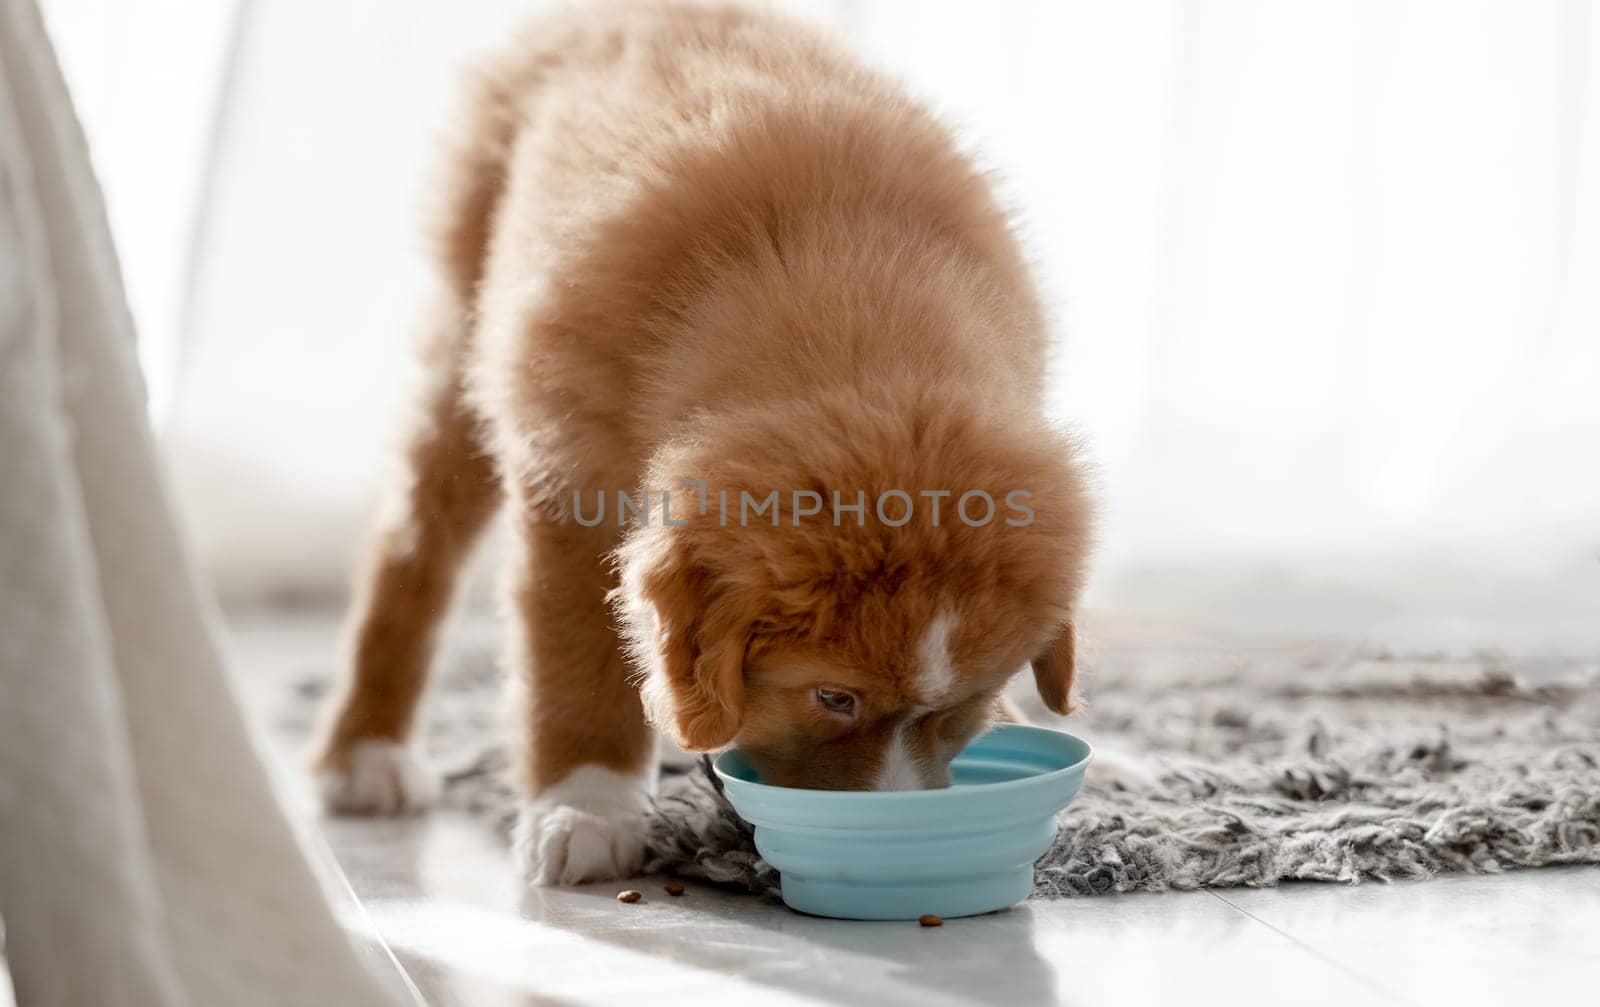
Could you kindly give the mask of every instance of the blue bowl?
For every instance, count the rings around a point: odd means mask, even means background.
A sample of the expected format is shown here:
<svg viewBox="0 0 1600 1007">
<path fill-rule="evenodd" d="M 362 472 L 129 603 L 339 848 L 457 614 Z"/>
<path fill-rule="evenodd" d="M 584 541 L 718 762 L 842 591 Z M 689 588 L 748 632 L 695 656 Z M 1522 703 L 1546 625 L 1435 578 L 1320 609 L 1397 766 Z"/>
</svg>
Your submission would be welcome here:
<svg viewBox="0 0 1600 1007">
<path fill-rule="evenodd" d="M 949 789 L 887 792 L 828 791 L 777 787 L 762 783 L 744 755 L 736 749 L 723 753 L 713 764 L 736 811 L 753 826 L 757 851 L 782 874 L 782 896 L 789 907 L 810 914 L 847 919 L 906 920 L 929 914 L 952 918 L 1000 910 L 1026 898 L 1032 890 L 1034 862 L 1048 850 L 1056 834 L 1056 815 L 1077 795 L 1093 753 L 1088 743 L 1064 732 L 1002 723 L 971 743 L 952 763 L 952 785 Z"/>
</svg>

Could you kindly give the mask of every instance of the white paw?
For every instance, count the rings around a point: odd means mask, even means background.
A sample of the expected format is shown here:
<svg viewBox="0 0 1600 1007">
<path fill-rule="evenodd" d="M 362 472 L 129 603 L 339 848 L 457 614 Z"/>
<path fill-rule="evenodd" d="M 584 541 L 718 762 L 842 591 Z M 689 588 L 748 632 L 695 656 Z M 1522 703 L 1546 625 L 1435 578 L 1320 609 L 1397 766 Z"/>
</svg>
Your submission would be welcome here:
<svg viewBox="0 0 1600 1007">
<path fill-rule="evenodd" d="M 1161 790 L 1160 769 L 1152 761 L 1121 748 L 1103 746 L 1095 748 L 1094 759 L 1088 771 L 1088 780 L 1100 788 L 1140 792 Z"/>
<path fill-rule="evenodd" d="M 631 876 L 639 871 L 643 861 L 646 824 L 644 815 L 650 794 L 640 775 L 620 773 L 594 765 L 578 768 L 555 785 L 544 790 L 521 810 L 513 834 L 513 850 L 520 876 L 527 884 L 566 885 Z"/>
<path fill-rule="evenodd" d="M 348 754 L 344 769 L 325 769 L 319 772 L 317 780 L 322 804 L 328 811 L 343 814 L 365 814 L 392 815 L 417 813 L 432 805 L 438 794 L 438 783 L 406 745 L 387 740 L 369 739 L 355 743 Z"/>
</svg>

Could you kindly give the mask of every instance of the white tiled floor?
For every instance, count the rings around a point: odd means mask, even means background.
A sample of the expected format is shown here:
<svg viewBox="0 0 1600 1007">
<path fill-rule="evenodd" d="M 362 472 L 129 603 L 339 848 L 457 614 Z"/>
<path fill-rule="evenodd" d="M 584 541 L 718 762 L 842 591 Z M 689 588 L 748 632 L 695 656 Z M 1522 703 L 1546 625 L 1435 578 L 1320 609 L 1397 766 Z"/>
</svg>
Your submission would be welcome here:
<svg viewBox="0 0 1600 1007">
<path fill-rule="evenodd" d="M 1015 1004 L 1494 1004 L 1592 997 L 1600 987 L 1600 869 L 1564 868 L 1495 877 L 1447 877 L 1424 883 L 1126 896 L 1028 904 L 997 915 L 949 922 L 933 931 L 902 923 L 849 923 L 805 917 L 756 899 L 695 886 L 681 899 L 665 895 L 656 881 L 630 883 L 647 894 L 639 905 L 620 905 L 614 898 L 622 883 L 538 892 L 520 907 L 505 851 L 476 824 L 447 814 L 409 822 L 331 822 L 327 835 L 378 932 L 406 965 L 431 1004 L 649 1003 L 820 1003 L 914 1005 Z"/>
<path fill-rule="evenodd" d="M 760 900 L 695 886 L 682 898 L 670 898 L 656 881 L 633 882 L 647 897 L 631 907 L 614 901 L 621 883 L 519 895 L 503 846 L 478 823 L 437 813 L 410 821 L 327 821 L 322 830 L 360 902 L 344 908 L 357 933 L 377 933 L 408 970 L 427 1002 L 434 1005 L 800 1003 L 939 1005 L 996 1004 L 1418 1004 L 1593 1003 L 1600 999 L 1600 868 L 1549 869 L 1495 877 L 1450 876 L 1422 883 L 1120 896 L 1027 904 L 1002 913 L 924 929 L 912 924 L 850 923 L 805 917 Z M 252 691 L 325 660 L 331 626 L 315 621 L 289 626 L 249 621 L 240 624 L 238 652 Z"/>
</svg>

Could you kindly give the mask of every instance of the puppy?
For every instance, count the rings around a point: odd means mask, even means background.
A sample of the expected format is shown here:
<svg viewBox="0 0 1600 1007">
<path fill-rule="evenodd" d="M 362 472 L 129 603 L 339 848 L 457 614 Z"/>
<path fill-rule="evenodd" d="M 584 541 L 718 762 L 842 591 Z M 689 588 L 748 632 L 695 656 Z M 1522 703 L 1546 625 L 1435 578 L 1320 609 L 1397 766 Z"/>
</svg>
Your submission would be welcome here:
<svg viewBox="0 0 1600 1007">
<path fill-rule="evenodd" d="M 347 681 L 325 728 L 317 762 L 328 806 L 342 812 L 401 812 L 426 804 L 432 787 L 406 747 L 437 627 L 464 558 L 491 514 L 507 508 L 514 535 L 506 563 L 518 735 L 512 757 L 527 798 L 515 835 L 520 868 L 531 883 L 570 883 L 630 874 L 641 865 L 645 811 L 656 773 L 651 722 L 692 751 L 739 744 L 767 779 L 794 788 L 895 789 L 945 786 L 951 757 L 997 717 L 1001 686 L 1028 663 L 1047 706 L 1066 712 L 1074 673 L 1073 616 L 1089 548 L 1090 511 L 1073 448 L 1042 416 L 1046 329 L 1024 260 L 984 178 L 928 112 L 808 27 L 744 9 L 655 3 L 609 6 L 538 24 L 476 81 L 443 187 L 437 262 L 444 293 L 428 321 L 427 389 L 405 453 L 406 475 L 379 525 L 352 614 Z"/>
</svg>

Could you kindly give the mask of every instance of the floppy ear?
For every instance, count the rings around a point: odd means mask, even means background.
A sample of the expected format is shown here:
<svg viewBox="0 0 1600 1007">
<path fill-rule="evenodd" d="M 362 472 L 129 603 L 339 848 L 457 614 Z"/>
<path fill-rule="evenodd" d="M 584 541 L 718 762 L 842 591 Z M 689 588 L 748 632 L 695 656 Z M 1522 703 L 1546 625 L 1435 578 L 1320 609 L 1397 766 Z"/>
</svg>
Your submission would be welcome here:
<svg viewBox="0 0 1600 1007">
<path fill-rule="evenodd" d="M 1069 621 L 1061 626 L 1056 636 L 1043 651 L 1032 659 L 1031 664 L 1039 694 L 1048 708 L 1058 714 L 1070 714 L 1076 709 L 1071 693 L 1075 675 L 1075 633 L 1073 624 Z"/>
<path fill-rule="evenodd" d="M 638 531 L 644 538 L 624 546 L 620 612 L 634 659 L 644 675 L 641 690 L 647 717 L 685 749 L 704 751 L 720 748 L 731 743 L 741 723 L 744 697 L 743 664 L 748 632 L 744 625 L 718 624 L 711 609 L 709 576 L 690 561 L 687 545 L 664 526 Z"/>
</svg>

